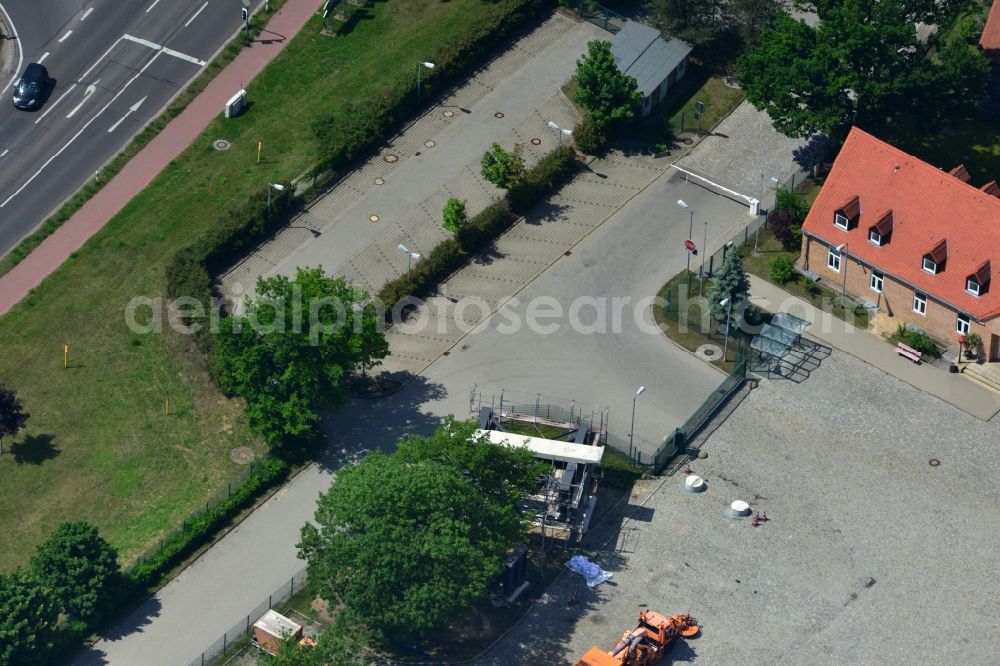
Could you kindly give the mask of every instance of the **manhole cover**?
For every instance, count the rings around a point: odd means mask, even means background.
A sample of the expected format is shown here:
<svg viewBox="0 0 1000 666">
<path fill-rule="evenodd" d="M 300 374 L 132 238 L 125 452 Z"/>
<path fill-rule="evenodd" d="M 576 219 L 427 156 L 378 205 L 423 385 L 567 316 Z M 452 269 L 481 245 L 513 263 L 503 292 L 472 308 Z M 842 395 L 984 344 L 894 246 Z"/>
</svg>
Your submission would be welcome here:
<svg viewBox="0 0 1000 666">
<path fill-rule="evenodd" d="M 497 112 L 494 114 L 495 118 L 502 118 L 504 117 L 504 113 L 500 112 Z"/>
<path fill-rule="evenodd" d="M 689 137 L 682 138 L 682 142 L 686 145 L 690 145 L 694 143 L 693 139 Z"/>
<path fill-rule="evenodd" d="M 384 182 L 384 178 L 378 177 L 373 180 L 374 184 L 379 185 L 383 185 L 385 181 Z"/>
<path fill-rule="evenodd" d="M 214 141 L 212 145 L 215 150 L 220 151 L 224 151 L 229 149 L 231 145 L 229 141 L 221 139 Z"/>
<path fill-rule="evenodd" d="M 933 458 L 929 460 L 929 464 L 934 467 L 939 466 L 941 463 L 939 459 Z"/>
<path fill-rule="evenodd" d="M 432 140 L 427 140 L 424 145 L 429 148 L 435 147 L 436 143 Z"/>
<path fill-rule="evenodd" d="M 450 118 L 454 116 L 454 112 L 450 110 L 446 110 L 442 113 L 444 117 Z"/>
<path fill-rule="evenodd" d="M 373 223 L 377 223 L 379 220 L 379 216 L 375 214 L 373 214 L 368 217 L 369 221 Z"/>
<path fill-rule="evenodd" d="M 422 153 L 420 151 L 416 151 L 418 152 L 415 152 L 415 156 L 420 156 Z"/>
<path fill-rule="evenodd" d="M 383 157 L 384 161 L 388 163 L 394 163 L 398 161 L 398 156 L 394 154 L 385 154 Z"/>
<path fill-rule="evenodd" d="M 255 456 L 252 450 L 248 447 L 235 447 L 230 452 L 230 459 L 235 463 L 241 465 L 246 465 L 253 461 Z"/>
<path fill-rule="evenodd" d="M 719 361 L 722 357 L 722 349 L 716 345 L 712 344 L 704 344 L 695 349 L 695 355 L 703 360 L 710 361 Z"/>
<path fill-rule="evenodd" d="M 540 145 L 541 141 L 539 138 L 533 138 L 529 141 L 534 145 Z"/>
</svg>

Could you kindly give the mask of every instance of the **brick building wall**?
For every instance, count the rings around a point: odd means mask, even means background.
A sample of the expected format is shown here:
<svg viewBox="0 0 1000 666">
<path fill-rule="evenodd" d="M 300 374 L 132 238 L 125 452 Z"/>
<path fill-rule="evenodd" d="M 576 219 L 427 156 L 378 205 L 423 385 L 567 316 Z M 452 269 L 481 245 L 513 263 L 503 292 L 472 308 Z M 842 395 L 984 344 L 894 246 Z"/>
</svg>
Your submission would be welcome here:
<svg viewBox="0 0 1000 666">
<path fill-rule="evenodd" d="M 840 271 L 835 271 L 827 266 L 830 246 L 819 240 L 805 235 L 798 268 L 816 273 L 827 287 L 839 293 L 844 284 L 844 271 L 846 265 L 846 292 L 858 301 L 877 303 L 880 308 L 900 323 L 911 323 L 921 328 L 938 341 L 955 346 L 959 334 L 956 328 L 958 312 L 927 293 L 925 315 L 914 311 L 914 289 L 904 283 L 898 282 L 890 275 L 883 275 L 881 294 L 871 289 L 872 272 L 877 270 L 845 254 L 841 254 Z M 1000 360 L 1000 318 L 995 318 L 983 324 L 970 317 L 970 333 L 977 333 L 982 337 L 984 352 L 989 360 Z"/>
</svg>

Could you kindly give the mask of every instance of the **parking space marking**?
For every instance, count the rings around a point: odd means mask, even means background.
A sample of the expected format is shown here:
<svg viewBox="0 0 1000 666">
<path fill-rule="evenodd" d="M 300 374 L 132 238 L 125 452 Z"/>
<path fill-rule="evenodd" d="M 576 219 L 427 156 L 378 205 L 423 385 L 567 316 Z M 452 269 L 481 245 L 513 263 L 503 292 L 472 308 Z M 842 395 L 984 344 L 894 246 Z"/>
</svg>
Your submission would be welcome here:
<svg viewBox="0 0 1000 666">
<path fill-rule="evenodd" d="M 122 37 L 130 41 L 146 46 L 151 49 L 165 53 L 168 55 L 179 58 L 200 66 L 204 66 L 206 62 L 189 55 L 182 53 L 153 42 L 127 34 Z"/>
<path fill-rule="evenodd" d="M 185 28 L 189 26 L 197 17 L 207 6 L 208 2 L 206 1 L 188 20 L 184 25 Z"/>
<path fill-rule="evenodd" d="M 73 30 L 68 30 L 58 41 L 58 43 L 62 43 L 64 41 L 69 37 L 70 37 L 73 32 Z"/>
</svg>

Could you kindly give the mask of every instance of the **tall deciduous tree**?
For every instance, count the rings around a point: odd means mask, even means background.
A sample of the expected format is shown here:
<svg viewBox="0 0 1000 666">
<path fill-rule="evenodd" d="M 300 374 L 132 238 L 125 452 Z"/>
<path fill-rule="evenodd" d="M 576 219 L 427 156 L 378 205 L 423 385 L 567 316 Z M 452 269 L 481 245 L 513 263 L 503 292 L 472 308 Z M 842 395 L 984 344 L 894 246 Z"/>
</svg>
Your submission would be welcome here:
<svg viewBox="0 0 1000 666">
<path fill-rule="evenodd" d="M 714 31 L 718 28 L 721 15 L 720 0 L 651 0 L 647 5 L 652 24 L 663 33 L 682 39 L 696 45 L 703 44 L 711 39 Z"/>
<path fill-rule="evenodd" d="M 64 611 L 84 620 L 94 619 L 119 582 L 119 566 L 115 549 L 102 538 L 95 527 L 83 522 L 69 522 L 63 524 L 44 542 L 40 545 L 31 560 L 31 570 L 34 577 L 58 602 Z"/>
<path fill-rule="evenodd" d="M 0 575 L 0 666 L 13 666 L 47 662 L 46 655 L 58 615 L 57 606 L 48 593 L 25 571 L 19 570 L 10 575 Z"/>
<path fill-rule="evenodd" d="M 4 436 L 15 436 L 26 424 L 29 414 L 23 411 L 23 407 L 14 390 L 4 385 L 0 385 L 0 453 L 3 452 L 2 444 Z"/>
<path fill-rule="evenodd" d="M 577 68 L 573 78 L 577 85 L 574 95 L 575 101 L 588 110 L 595 121 L 603 127 L 608 127 L 617 122 L 632 120 L 642 99 L 635 78 L 622 74 L 614 61 L 610 42 L 596 40 L 588 43 L 588 52 L 577 63 Z"/>
<path fill-rule="evenodd" d="M 517 144 L 512 151 L 506 151 L 497 143 L 493 143 L 490 149 L 483 156 L 481 160 L 481 174 L 485 180 L 492 183 L 501 189 L 509 189 L 523 177 L 526 169 L 523 157 L 523 147 Z"/>
<path fill-rule="evenodd" d="M 745 270 L 739 250 L 735 246 L 726 255 L 719 270 L 716 274 L 712 285 L 707 294 L 710 305 L 711 316 L 716 319 L 724 319 L 729 311 L 729 303 L 722 307 L 721 302 L 725 299 L 730 299 L 733 308 L 737 307 L 741 302 L 746 300 L 749 295 L 750 284 L 748 275 Z"/>
<path fill-rule="evenodd" d="M 927 48 L 917 40 L 914 21 L 936 22 L 944 10 L 927 0 L 815 0 L 812 5 L 821 20 L 815 28 L 780 13 L 759 47 L 745 54 L 739 61 L 740 79 L 750 101 L 758 108 L 768 111 L 777 130 L 790 136 L 804 137 L 820 131 L 841 140 L 852 124 L 876 133 L 908 112 L 928 124 L 945 120 L 964 106 L 977 106 L 986 81 L 987 67 L 983 55 L 963 45 L 943 48 L 936 59 L 927 57 Z"/>
<path fill-rule="evenodd" d="M 215 337 L 215 360 L 225 389 L 246 399 L 249 426 L 270 442 L 287 435 L 297 436 L 309 433 L 319 419 L 318 411 L 339 406 L 345 400 L 340 383 L 343 375 L 358 368 L 365 370 L 385 357 L 389 351 L 380 324 L 381 320 L 366 293 L 345 283 L 344 279 L 327 277 L 322 268 L 298 270 L 294 280 L 279 276 L 258 280 L 257 297 L 247 305 L 247 316 L 226 318 Z"/>
</svg>

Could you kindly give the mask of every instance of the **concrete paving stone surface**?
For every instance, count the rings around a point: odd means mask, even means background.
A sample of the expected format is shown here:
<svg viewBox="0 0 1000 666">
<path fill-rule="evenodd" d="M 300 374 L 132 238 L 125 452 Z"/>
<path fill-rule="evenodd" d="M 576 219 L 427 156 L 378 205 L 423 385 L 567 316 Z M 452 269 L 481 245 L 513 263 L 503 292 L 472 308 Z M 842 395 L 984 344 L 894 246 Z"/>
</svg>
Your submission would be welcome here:
<svg viewBox="0 0 1000 666">
<path fill-rule="evenodd" d="M 683 473 L 639 487 L 630 500 L 635 517 L 625 523 L 618 537 L 595 553 L 595 561 L 614 574 L 612 584 L 588 590 L 577 576 L 565 572 L 547 591 L 544 603 L 534 608 L 479 664 L 534 664 L 545 658 L 570 664 L 593 644 L 608 649 L 647 607 L 669 613 L 690 611 L 704 628 L 697 639 L 679 642 L 670 653 L 673 662 L 744 664 L 996 664 L 997 603 L 994 558 L 1000 542 L 995 522 L 983 516 L 1000 498 L 1000 453 L 997 449 L 998 423 L 981 421 L 842 352 L 835 351 L 800 385 L 783 379 L 764 380 L 702 444 L 708 459 L 691 461 L 693 471 L 707 480 L 708 491 L 694 496 L 681 492 Z M 722 510 L 734 499 L 747 500 L 755 511 L 765 511 L 769 521 L 754 529 L 750 520 L 726 519 Z M 576 590 L 580 603 L 570 608 L 565 601 Z M 943 627 L 932 640 L 927 634 L 933 626 Z"/>
</svg>

